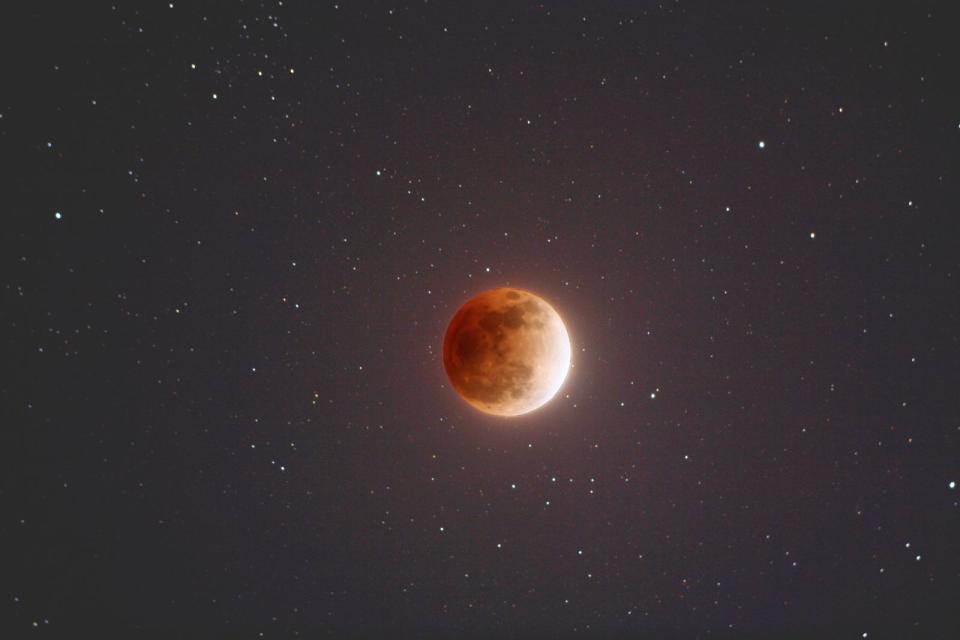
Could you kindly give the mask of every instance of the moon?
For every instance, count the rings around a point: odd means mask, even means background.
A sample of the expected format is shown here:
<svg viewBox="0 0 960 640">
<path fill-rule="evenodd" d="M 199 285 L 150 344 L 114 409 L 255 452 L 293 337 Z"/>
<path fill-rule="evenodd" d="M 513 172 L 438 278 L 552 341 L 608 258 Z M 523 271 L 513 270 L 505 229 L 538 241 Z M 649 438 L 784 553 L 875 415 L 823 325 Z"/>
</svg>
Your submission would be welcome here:
<svg viewBox="0 0 960 640">
<path fill-rule="evenodd" d="M 445 334 L 443 346 L 443 359 L 447 375 L 455 391 L 473 407 L 487 414 L 509 417 L 528 413 L 546 404 L 558 392 L 570 368 L 571 346 L 566 328 L 558 312 L 542 298 L 528 291 L 505 287 L 482 292 L 465 303 L 452 318 Z"/>
</svg>

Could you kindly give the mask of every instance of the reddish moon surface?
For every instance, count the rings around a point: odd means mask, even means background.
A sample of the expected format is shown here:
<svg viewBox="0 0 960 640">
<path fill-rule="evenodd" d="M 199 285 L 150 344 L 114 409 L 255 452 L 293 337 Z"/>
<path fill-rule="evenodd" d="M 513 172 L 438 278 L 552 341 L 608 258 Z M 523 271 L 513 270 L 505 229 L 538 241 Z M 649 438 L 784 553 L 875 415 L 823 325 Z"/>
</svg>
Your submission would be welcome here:
<svg viewBox="0 0 960 640">
<path fill-rule="evenodd" d="M 446 331 L 443 347 L 444 365 L 452 386 L 461 397 L 480 411 L 497 416 L 515 416 L 530 412 L 548 402 L 557 392 L 565 379 L 570 365 L 571 347 L 567 331 L 558 313 L 543 299 L 529 291 L 513 288 L 498 288 L 483 292 L 466 302 L 455 314 Z"/>
</svg>

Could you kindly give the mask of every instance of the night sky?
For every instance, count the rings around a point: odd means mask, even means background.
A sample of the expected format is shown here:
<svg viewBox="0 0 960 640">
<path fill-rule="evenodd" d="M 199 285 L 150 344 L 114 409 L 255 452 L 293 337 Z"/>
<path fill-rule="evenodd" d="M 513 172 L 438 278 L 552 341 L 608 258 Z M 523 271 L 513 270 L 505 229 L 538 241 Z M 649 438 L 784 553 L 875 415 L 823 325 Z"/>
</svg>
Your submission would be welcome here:
<svg viewBox="0 0 960 640">
<path fill-rule="evenodd" d="M 960 244 L 958 39 L 948 3 L 709 2 L 583 3 L 117 2 L 23 3 L 2 18 L 0 121 L 4 221 L 0 244 L 1 352 L 0 411 L 0 636 L 110 636 L 369 637 L 718 637 L 955 638 L 960 631 Z M 443 334 L 454 312 L 475 293 L 503 285 L 535 291 L 559 311 L 572 338 L 573 367 L 555 399 L 516 419 L 485 416 L 452 391 L 442 363 Z"/>
</svg>

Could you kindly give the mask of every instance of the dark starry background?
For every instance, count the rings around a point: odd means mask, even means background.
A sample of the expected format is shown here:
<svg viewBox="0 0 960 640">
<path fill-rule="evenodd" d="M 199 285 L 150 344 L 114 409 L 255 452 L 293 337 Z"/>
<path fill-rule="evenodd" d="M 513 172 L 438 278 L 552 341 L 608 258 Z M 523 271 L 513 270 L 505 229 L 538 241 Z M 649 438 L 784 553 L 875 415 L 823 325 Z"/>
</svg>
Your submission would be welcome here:
<svg viewBox="0 0 960 640">
<path fill-rule="evenodd" d="M 478 3 L 118 2 L 28 3 L 3 15 L 0 108 L 4 209 L 0 270 L 3 328 L 0 613 L 3 637 L 110 635 L 388 636 L 397 635 L 592 637 L 958 637 L 960 409 L 960 241 L 957 234 L 960 49 L 948 4 L 904 3 L 897 9 L 836 3 Z M 485 417 L 459 400 L 446 383 L 439 352 L 446 323 L 460 304 L 480 290 L 508 284 L 535 290 L 561 311 L 574 341 L 574 368 L 556 399 L 534 415 L 507 421 Z"/>
</svg>

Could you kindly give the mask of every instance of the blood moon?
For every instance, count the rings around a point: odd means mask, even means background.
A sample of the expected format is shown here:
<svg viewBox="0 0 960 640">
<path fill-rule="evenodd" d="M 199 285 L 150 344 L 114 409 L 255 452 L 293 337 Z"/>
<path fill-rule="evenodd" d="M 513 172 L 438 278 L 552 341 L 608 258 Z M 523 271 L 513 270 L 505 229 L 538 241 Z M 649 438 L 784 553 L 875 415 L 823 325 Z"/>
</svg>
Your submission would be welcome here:
<svg viewBox="0 0 960 640">
<path fill-rule="evenodd" d="M 508 287 L 484 291 L 465 303 L 452 318 L 444 337 L 443 356 L 446 373 L 458 394 L 480 411 L 497 416 L 515 416 L 527 413 L 542 406 L 554 396 L 562 384 L 570 367 L 571 347 L 567 331 L 558 313 L 543 299 L 528 291 Z"/>
</svg>

